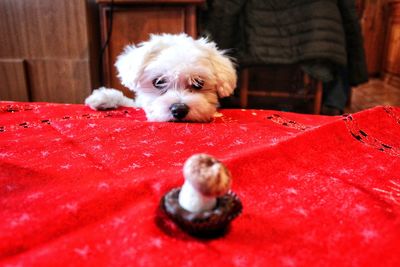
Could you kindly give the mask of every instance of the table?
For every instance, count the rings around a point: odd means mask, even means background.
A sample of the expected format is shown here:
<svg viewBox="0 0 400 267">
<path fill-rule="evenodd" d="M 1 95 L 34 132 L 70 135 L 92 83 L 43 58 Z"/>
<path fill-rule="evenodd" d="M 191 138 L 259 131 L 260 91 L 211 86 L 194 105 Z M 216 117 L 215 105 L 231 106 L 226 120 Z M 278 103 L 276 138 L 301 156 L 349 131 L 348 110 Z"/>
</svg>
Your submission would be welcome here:
<svg viewBox="0 0 400 267">
<path fill-rule="evenodd" d="M 400 262 L 400 108 L 384 106 L 349 115 L 332 117 L 289 113 L 266 110 L 224 110 L 210 123 L 148 123 L 142 110 L 133 108 L 121 108 L 109 111 L 94 111 L 82 105 L 37 103 L 0 102 L 0 266 L 274 266 L 399 266 Z M 191 155 L 199 152 L 211 154 L 227 165 L 233 176 L 232 190 L 242 199 L 244 211 L 232 224 L 226 235 L 217 239 L 205 240 L 190 237 L 174 226 L 159 220 L 157 212 L 160 199 L 167 191 L 182 184 L 182 164 Z"/>
</svg>

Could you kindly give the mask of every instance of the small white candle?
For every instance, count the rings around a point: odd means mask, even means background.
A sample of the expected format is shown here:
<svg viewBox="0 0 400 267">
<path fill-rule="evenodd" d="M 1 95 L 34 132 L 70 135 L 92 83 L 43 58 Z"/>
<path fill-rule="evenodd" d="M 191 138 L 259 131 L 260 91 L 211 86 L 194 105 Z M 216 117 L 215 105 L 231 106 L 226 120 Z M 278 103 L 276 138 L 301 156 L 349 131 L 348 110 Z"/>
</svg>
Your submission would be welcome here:
<svg viewBox="0 0 400 267">
<path fill-rule="evenodd" d="M 185 162 L 183 170 L 185 181 L 181 189 L 179 196 L 179 203 L 181 207 L 191 212 L 200 212 L 214 209 L 217 203 L 217 197 L 223 195 L 229 191 L 231 183 L 231 175 L 227 168 L 220 162 L 211 156 L 204 154 L 196 154 L 192 156 Z"/>
</svg>

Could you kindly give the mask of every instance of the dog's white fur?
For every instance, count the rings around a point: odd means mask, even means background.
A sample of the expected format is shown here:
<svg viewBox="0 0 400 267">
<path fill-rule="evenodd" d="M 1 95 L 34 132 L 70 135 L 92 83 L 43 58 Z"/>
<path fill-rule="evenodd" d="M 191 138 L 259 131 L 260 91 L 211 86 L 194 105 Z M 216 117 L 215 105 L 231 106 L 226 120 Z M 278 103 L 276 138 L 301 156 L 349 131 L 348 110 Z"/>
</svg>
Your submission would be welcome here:
<svg viewBox="0 0 400 267">
<path fill-rule="evenodd" d="M 101 88 L 94 91 L 84 102 L 93 109 L 102 109 L 115 108 L 119 106 L 137 106 L 143 108 L 149 121 L 192 121 L 205 122 L 211 120 L 218 107 L 218 98 L 226 97 L 232 94 L 236 86 L 237 78 L 233 63 L 222 51 L 217 49 L 216 44 L 204 38 L 195 40 L 185 34 L 174 35 L 170 34 L 151 35 L 150 40 L 139 44 L 127 46 L 122 54 L 118 57 L 115 65 L 118 71 L 118 76 L 124 86 L 135 92 L 136 97 L 135 102 L 124 96 L 119 90 Z M 175 118 L 171 112 L 171 106 L 177 103 L 184 104 L 190 109 L 184 118 Z M 160 81 L 162 88 L 156 88 L 155 81 Z M 199 80 L 202 88 L 198 88 Z"/>
</svg>

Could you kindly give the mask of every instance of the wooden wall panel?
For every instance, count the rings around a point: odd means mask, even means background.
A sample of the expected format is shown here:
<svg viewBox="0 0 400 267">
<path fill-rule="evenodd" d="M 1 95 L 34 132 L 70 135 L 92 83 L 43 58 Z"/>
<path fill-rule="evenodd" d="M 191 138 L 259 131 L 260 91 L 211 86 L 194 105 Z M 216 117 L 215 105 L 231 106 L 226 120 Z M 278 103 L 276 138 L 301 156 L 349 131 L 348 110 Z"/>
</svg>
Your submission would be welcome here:
<svg viewBox="0 0 400 267">
<path fill-rule="evenodd" d="M 29 101 L 28 84 L 26 73 L 25 63 L 24 60 L 0 60 L 0 100 L 26 101 Z"/>
<path fill-rule="evenodd" d="M 387 33 L 384 66 L 383 65 L 384 76 L 384 80 L 390 84 L 400 88 L 400 0 L 393 0 L 389 2 L 389 17 L 387 25 Z"/>
<path fill-rule="evenodd" d="M 83 103 L 85 98 L 91 93 L 89 70 L 90 66 L 88 60 L 31 60 L 28 64 L 28 70 L 32 95 L 32 100 L 41 102 L 44 101 L 60 103 Z"/>
<path fill-rule="evenodd" d="M 74 103 L 82 103 L 84 98 L 90 94 L 91 89 L 99 86 L 99 42 L 100 44 L 98 9 L 95 0 L 0 0 L 0 60 L 21 59 L 27 63 L 28 69 L 27 73 L 29 82 L 27 88 L 34 101 L 48 101 Z M 3 74 L 0 73 L 0 80 L 4 79 Z M 18 96 L 14 96 L 14 100 L 19 100 Z"/>
<path fill-rule="evenodd" d="M 385 59 L 385 71 L 398 74 L 400 75 L 400 1 L 393 1 L 390 5 L 390 9 L 388 25 L 387 42 L 387 47 L 386 51 L 387 51 Z"/>
<path fill-rule="evenodd" d="M 392 25 L 390 34 L 388 39 L 389 41 L 388 51 L 387 56 L 387 60 L 385 66 L 385 70 L 392 73 L 400 74 L 400 21 L 397 23 Z"/>
<path fill-rule="evenodd" d="M 387 9 L 385 8 L 388 0 L 377 0 L 375 1 L 365 1 L 363 11 L 363 15 L 361 19 L 361 23 L 364 40 L 364 45 L 365 49 L 368 72 L 370 76 L 377 76 L 381 73 L 382 69 L 383 55 L 386 26 Z"/>
<path fill-rule="evenodd" d="M 80 58 L 88 56 L 88 51 L 86 25 L 86 1 L 80 0 L 2 0 L 0 3 L 0 15 L 1 19 L 0 28 L 0 57 L 46 58 Z"/>
</svg>

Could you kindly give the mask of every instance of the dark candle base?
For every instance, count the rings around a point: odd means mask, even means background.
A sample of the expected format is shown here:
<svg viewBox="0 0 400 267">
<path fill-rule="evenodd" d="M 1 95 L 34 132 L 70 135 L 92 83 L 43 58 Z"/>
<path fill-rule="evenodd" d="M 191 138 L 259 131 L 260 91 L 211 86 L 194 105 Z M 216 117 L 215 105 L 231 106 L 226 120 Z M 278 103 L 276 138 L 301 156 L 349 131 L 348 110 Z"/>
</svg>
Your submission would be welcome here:
<svg viewBox="0 0 400 267">
<path fill-rule="evenodd" d="M 212 210 L 201 212 L 191 212 L 184 209 L 178 203 L 180 188 L 175 188 L 165 194 L 161 200 L 160 207 L 168 216 L 174 222 L 183 230 L 193 236 L 207 238 L 220 236 L 224 234 L 230 223 L 230 222 L 240 214 L 242 210 L 242 203 L 235 193 L 231 192 L 231 191 L 222 196 L 217 198 L 217 206 Z"/>
</svg>

